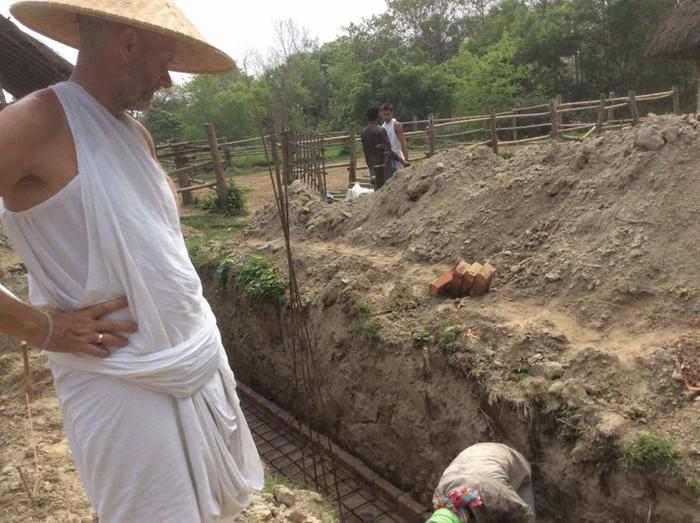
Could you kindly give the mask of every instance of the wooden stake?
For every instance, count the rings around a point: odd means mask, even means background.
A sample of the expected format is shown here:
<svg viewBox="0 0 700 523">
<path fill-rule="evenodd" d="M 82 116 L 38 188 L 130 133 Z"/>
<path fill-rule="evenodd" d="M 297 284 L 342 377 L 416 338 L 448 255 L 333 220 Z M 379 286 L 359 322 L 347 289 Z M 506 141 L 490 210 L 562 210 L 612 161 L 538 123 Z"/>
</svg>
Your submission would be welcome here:
<svg viewBox="0 0 700 523">
<path fill-rule="evenodd" d="M 556 140 L 560 140 L 559 121 L 557 108 L 557 104 L 555 99 L 550 99 L 550 119 L 552 128 L 551 133 L 551 137 Z"/>
<path fill-rule="evenodd" d="M 638 108 L 635 91 L 631 90 L 629 93 L 629 98 L 630 110 L 632 117 L 633 122 L 633 126 L 637 126 L 640 120 Z"/>
<path fill-rule="evenodd" d="M 228 190 L 226 180 L 226 178 L 222 164 L 215 130 L 213 125 L 207 122 L 204 126 L 207 133 L 212 161 L 217 183 L 217 194 L 220 208 L 224 208 L 227 203 L 227 194 Z"/>
<path fill-rule="evenodd" d="M 429 116 L 428 132 L 429 144 L 430 147 L 429 154 L 430 157 L 434 156 L 436 149 L 436 137 L 434 123 L 434 115 L 431 113 Z"/>
<path fill-rule="evenodd" d="M 349 177 L 349 186 L 353 186 L 357 179 L 357 158 L 356 135 L 354 130 L 351 129 L 349 139 L 350 161 L 350 165 L 348 169 Z M 414 115 L 414 121 L 416 118 Z"/>
<path fill-rule="evenodd" d="M 615 120 L 614 115 L 615 109 L 611 107 L 608 111 L 607 117 L 607 121 L 611 122 Z M 615 99 L 616 95 L 614 91 L 612 91 L 608 94 L 610 99 Z"/>
<path fill-rule="evenodd" d="M 673 111 L 675 115 L 680 115 L 680 103 L 679 90 L 678 88 L 675 84 L 672 88 L 673 92 Z"/>
<path fill-rule="evenodd" d="M 186 190 L 190 185 L 189 175 L 185 170 L 178 172 L 177 176 L 179 189 L 182 189 L 181 195 L 182 195 L 182 204 L 191 204 L 193 201 L 192 191 Z M 188 143 L 175 145 L 173 146 L 174 152 L 174 162 L 177 171 L 187 166 L 187 162 L 185 154 L 183 153 L 183 149 L 189 145 Z"/>
<path fill-rule="evenodd" d="M 605 121 L 606 111 L 606 98 L 605 93 L 601 93 L 600 104 L 598 110 L 598 117 L 596 127 L 596 134 L 601 134 L 603 129 L 603 125 Z"/>
<path fill-rule="evenodd" d="M 492 106 L 490 110 L 490 120 L 491 142 L 491 146 L 495 154 L 498 154 L 499 150 L 498 147 L 498 143 L 497 124 L 495 107 Z"/>
</svg>

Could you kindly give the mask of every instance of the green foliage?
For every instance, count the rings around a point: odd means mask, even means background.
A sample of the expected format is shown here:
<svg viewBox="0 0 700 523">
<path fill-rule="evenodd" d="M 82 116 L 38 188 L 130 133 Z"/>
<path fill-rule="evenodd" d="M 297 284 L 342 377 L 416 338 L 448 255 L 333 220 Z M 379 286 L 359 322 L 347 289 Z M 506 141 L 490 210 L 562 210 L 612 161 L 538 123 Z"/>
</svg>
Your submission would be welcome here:
<svg viewBox="0 0 700 523">
<path fill-rule="evenodd" d="M 197 234 L 187 235 L 186 242 L 191 261 L 195 267 L 201 267 L 215 263 L 219 255 L 210 248 L 211 242 L 221 242 L 230 238 L 246 226 L 245 222 L 241 221 L 237 221 L 227 216 L 212 214 L 201 214 L 181 217 L 181 223 L 186 226 L 196 230 Z"/>
<path fill-rule="evenodd" d="M 267 302 L 280 305 L 285 302 L 286 283 L 280 274 L 276 271 L 265 257 L 257 255 L 252 255 L 246 259 L 240 267 L 235 271 L 235 279 L 236 283 L 243 291 L 253 305 L 260 305 Z"/>
<path fill-rule="evenodd" d="M 201 241 L 194 240 L 196 241 L 188 241 L 187 244 L 188 253 L 193 265 L 197 268 L 202 267 L 208 265 L 212 261 L 209 255 L 205 249 Z"/>
<path fill-rule="evenodd" d="M 373 314 L 370 307 L 364 303 L 356 303 L 354 307 L 355 322 L 352 327 L 352 331 L 357 334 L 361 334 L 365 336 L 370 346 L 374 346 L 378 340 L 381 326 L 372 319 Z"/>
<path fill-rule="evenodd" d="M 412 334 L 412 338 L 414 347 L 419 348 L 423 347 L 430 342 L 431 336 L 430 330 L 424 326 L 420 326 L 413 330 Z"/>
<path fill-rule="evenodd" d="M 280 23 L 281 35 L 277 53 L 257 75 L 195 76 L 187 83 L 158 96 L 144 120 L 157 140 L 204 139 L 203 122 L 214 123 L 218 135 L 233 140 L 257 136 L 256 106 L 265 114 L 269 106 L 276 122 L 286 113 L 291 126 L 333 130 L 364 126 L 366 107 L 388 101 L 394 104 L 398 118 L 409 122 L 413 116 L 424 118 L 432 112 L 444 117 L 480 112 L 491 106 L 505 110 L 521 104 L 539 103 L 560 93 L 565 100 L 596 98 L 600 92 L 648 92 L 668 89 L 672 84 L 680 85 L 684 103 L 691 100 L 693 85 L 693 65 L 685 62 L 651 62 L 644 56 L 649 40 L 678 0 L 575 0 L 539 1 L 507 0 L 388 0 L 385 12 L 348 27 L 337 39 L 319 46 L 289 21 Z"/>
<path fill-rule="evenodd" d="M 225 284 L 228 278 L 228 275 L 236 269 L 238 265 L 233 259 L 227 257 L 222 260 L 219 264 L 217 268 L 217 279 L 220 285 Z"/>
<path fill-rule="evenodd" d="M 245 212 L 245 198 L 243 190 L 235 181 L 229 178 L 227 184 L 228 187 L 226 205 L 222 207 L 219 204 L 219 198 L 217 193 L 211 193 L 198 203 L 200 208 L 213 211 L 217 211 L 227 216 L 239 216 Z"/>
<path fill-rule="evenodd" d="M 630 469 L 657 470 L 670 470 L 676 467 L 678 456 L 671 443 L 663 439 L 656 436 L 643 434 L 638 436 L 634 443 L 624 449 L 622 458 L 625 466 Z"/>
</svg>

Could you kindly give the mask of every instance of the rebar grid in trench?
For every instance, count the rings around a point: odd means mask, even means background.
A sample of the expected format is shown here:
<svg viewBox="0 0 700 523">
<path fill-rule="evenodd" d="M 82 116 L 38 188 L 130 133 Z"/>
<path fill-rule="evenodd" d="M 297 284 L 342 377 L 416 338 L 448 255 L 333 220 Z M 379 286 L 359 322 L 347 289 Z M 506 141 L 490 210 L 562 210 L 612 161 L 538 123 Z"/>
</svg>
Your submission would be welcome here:
<svg viewBox="0 0 700 523">
<path fill-rule="evenodd" d="M 244 413 L 262 459 L 272 471 L 305 488 L 313 489 L 318 488 L 310 468 L 320 461 L 325 462 L 321 468 L 326 476 L 321 483 L 324 487 L 322 494 L 331 498 L 342 512 L 342 520 L 349 523 L 417 523 L 425 521 L 425 514 L 422 507 L 407 494 L 380 478 L 357 460 L 334 445 L 330 446 L 333 456 L 329 456 L 326 446 L 317 447 L 313 438 L 308 439 L 305 426 L 299 429 L 299 422 L 287 413 L 239 382 L 238 391 Z"/>
</svg>

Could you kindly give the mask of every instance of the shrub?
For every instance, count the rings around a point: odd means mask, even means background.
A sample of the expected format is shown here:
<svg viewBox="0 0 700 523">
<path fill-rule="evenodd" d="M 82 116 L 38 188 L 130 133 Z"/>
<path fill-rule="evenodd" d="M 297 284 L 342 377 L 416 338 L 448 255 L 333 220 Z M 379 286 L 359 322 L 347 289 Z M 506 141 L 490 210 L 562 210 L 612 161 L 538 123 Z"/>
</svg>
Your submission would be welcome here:
<svg viewBox="0 0 700 523">
<path fill-rule="evenodd" d="M 203 209 L 217 211 L 229 216 L 237 216 L 243 214 L 245 210 L 245 197 L 242 189 L 234 180 L 229 179 L 227 183 L 227 199 L 226 203 L 222 208 L 219 204 L 219 198 L 217 193 L 212 193 L 206 196 L 198 205 Z"/>
<path fill-rule="evenodd" d="M 243 264 L 236 271 L 235 282 L 243 291 L 253 304 L 260 304 L 267 301 L 280 305 L 285 302 L 286 282 L 263 256 L 254 255 L 247 258 Z"/>
</svg>

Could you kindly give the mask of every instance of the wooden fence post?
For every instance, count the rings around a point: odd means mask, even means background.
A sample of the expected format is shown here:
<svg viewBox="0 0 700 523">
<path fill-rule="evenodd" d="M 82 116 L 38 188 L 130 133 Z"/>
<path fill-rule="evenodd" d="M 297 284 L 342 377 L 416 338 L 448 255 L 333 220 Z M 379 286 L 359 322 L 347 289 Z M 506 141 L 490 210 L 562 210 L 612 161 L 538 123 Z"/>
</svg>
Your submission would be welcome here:
<svg viewBox="0 0 700 523">
<path fill-rule="evenodd" d="M 609 122 L 613 122 L 615 118 L 614 115 L 615 110 L 614 108 L 610 108 L 607 112 L 607 121 Z M 615 91 L 611 91 L 609 94 L 609 97 L 612 101 L 616 96 Z M 615 103 L 613 100 L 611 103 L 613 106 Z"/>
<path fill-rule="evenodd" d="M 556 140 L 560 140 L 560 130 L 556 99 L 550 99 L 550 109 L 551 133 L 551 137 Z"/>
<path fill-rule="evenodd" d="M 495 107 L 492 106 L 490 109 L 490 120 L 491 142 L 491 146 L 495 154 L 499 153 L 498 143 L 497 124 Z"/>
<path fill-rule="evenodd" d="M 598 110 L 597 121 L 595 129 L 596 134 L 601 135 L 605 121 L 606 111 L 606 98 L 605 93 L 601 93 L 600 104 Z"/>
<path fill-rule="evenodd" d="M 223 147 L 224 155 L 224 164 L 225 168 L 231 168 L 232 166 L 232 159 L 231 150 L 226 146 Z"/>
<path fill-rule="evenodd" d="M 434 156 L 436 149 L 436 137 L 434 123 L 434 115 L 431 113 L 429 116 L 428 132 L 429 144 L 430 149 L 429 150 L 429 155 L 430 157 Z"/>
<path fill-rule="evenodd" d="M 173 157 L 176 170 L 178 171 L 187 167 L 187 160 L 182 148 L 187 146 L 187 144 L 175 145 L 173 147 L 174 156 Z M 185 171 L 177 172 L 177 179 L 179 188 L 183 189 L 190 186 L 189 174 Z M 182 191 L 181 196 L 183 205 L 191 204 L 193 201 L 193 196 L 191 191 L 187 190 L 188 191 Z"/>
<path fill-rule="evenodd" d="M 517 130 L 518 119 L 514 116 L 513 115 L 512 122 L 512 140 L 517 142 L 518 138 L 518 128 Z M 516 114 L 518 109 L 517 108 L 513 108 L 512 113 Z"/>
<path fill-rule="evenodd" d="M 415 115 L 413 115 L 412 119 L 413 123 L 412 125 L 412 129 L 414 132 L 419 130 L 418 127 L 418 117 Z"/>
<path fill-rule="evenodd" d="M 356 138 L 356 134 L 354 130 L 351 130 L 349 134 L 350 165 L 348 169 L 349 177 L 349 186 L 353 186 L 357 179 L 357 155 Z"/>
<path fill-rule="evenodd" d="M 213 168 L 216 176 L 217 185 L 216 185 L 219 204 L 222 209 L 227 205 L 227 194 L 228 190 L 224 170 L 222 164 L 215 130 L 212 124 L 208 123 L 204 125 L 204 126 L 207 133 L 212 161 Z"/>
<path fill-rule="evenodd" d="M 696 62 L 695 72 L 696 78 L 696 102 L 697 104 L 696 109 L 696 113 L 700 113 L 700 59 L 697 59 Z"/>
<path fill-rule="evenodd" d="M 680 99 L 678 86 L 674 85 L 672 88 L 673 92 L 673 111 L 675 115 L 679 115 L 681 114 L 680 105 Z"/>
<path fill-rule="evenodd" d="M 632 120 L 633 126 L 638 126 L 640 118 L 637 104 L 635 91 L 631 90 L 629 93 L 629 97 L 630 111 L 632 116 Z"/>
</svg>

